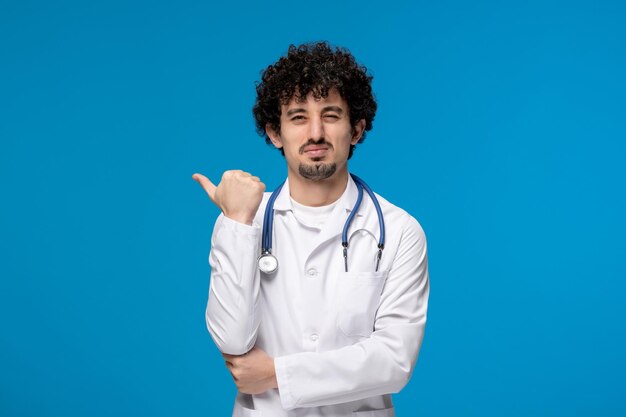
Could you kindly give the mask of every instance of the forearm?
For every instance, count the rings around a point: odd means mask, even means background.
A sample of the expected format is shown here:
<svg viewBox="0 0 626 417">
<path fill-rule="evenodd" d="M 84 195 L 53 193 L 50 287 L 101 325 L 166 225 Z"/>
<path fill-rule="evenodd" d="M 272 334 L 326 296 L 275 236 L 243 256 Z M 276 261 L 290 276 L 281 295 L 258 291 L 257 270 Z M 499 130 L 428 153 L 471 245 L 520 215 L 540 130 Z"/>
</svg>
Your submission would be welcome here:
<svg viewBox="0 0 626 417">
<path fill-rule="evenodd" d="M 353 345 L 325 352 L 304 352 L 275 358 L 276 375 L 282 404 L 285 409 L 292 409 L 298 407 L 310 407 L 334 404 L 357 400 L 373 396 L 399 392 L 407 383 L 413 371 L 422 342 L 424 331 L 423 324 L 396 325 L 394 328 L 373 333 L 371 337 Z"/>
<path fill-rule="evenodd" d="M 221 352 L 236 355 L 245 353 L 253 347 L 256 340 L 260 317 L 259 308 L 260 298 L 260 281 L 255 262 L 259 252 L 260 232 L 258 226 L 251 226 L 220 216 L 216 225 L 209 261 L 211 268 L 211 275 L 208 302 L 206 310 L 206 323 L 211 336 Z"/>
</svg>

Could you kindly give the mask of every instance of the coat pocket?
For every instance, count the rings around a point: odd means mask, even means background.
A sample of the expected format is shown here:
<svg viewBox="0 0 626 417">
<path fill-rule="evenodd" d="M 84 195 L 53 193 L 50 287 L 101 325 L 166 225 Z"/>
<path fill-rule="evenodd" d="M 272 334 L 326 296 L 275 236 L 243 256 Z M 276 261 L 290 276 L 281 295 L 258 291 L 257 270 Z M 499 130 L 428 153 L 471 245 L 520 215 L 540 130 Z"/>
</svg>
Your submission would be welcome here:
<svg viewBox="0 0 626 417">
<path fill-rule="evenodd" d="M 368 337 L 373 331 L 376 311 L 379 303 L 381 294 L 388 272 L 386 271 L 379 271 L 375 272 L 345 272 L 339 275 L 337 298 L 335 302 L 337 307 L 337 324 L 339 328 L 346 336 L 353 337 Z"/>
</svg>

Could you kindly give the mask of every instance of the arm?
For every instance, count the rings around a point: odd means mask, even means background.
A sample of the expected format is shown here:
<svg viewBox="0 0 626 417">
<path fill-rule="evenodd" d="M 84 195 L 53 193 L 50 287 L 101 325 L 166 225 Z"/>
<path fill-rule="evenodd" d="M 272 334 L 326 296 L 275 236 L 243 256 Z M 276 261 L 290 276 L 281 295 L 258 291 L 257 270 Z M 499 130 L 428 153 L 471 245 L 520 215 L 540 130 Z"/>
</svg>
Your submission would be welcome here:
<svg viewBox="0 0 626 417">
<path fill-rule="evenodd" d="M 259 309 L 259 296 L 260 278 L 256 268 L 260 241 L 260 227 L 253 223 L 263 196 L 265 186 L 260 179 L 240 170 L 225 171 L 217 187 L 205 176 L 197 173 L 192 176 L 204 189 L 209 197 L 222 211 L 217 220 L 213 232 L 209 260 L 211 271 L 209 297 L 205 315 L 208 330 L 221 352 L 229 354 L 242 354 L 250 350 L 254 345 L 260 320 Z"/>
<path fill-rule="evenodd" d="M 275 370 L 282 405 L 286 409 L 327 405 L 357 400 L 377 395 L 399 392 L 407 383 L 415 366 L 424 335 L 429 293 L 429 281 L 427 265 L 427 251 L 425 234 L 416 220 L 410 216 L 402 234 L 400 245 L 383 290 L 376 316 L 374 331 L 370 337 L 352 345 L 325 352 L 303 352 L 275 358 Z"/>
<path fill-rule="evenodd" d="M 260 278 L 257 272 L 256 259 L 260 251 L 260 227 L 256 225 L 249 225 L 238 222 L 220 214 L 214 227 L 209 258 L 211 273 L 208 302 L 205 315 L 208 330 L 219 350 L 224 353 L 236 355 L 248 352 L 254 345 L 260 320 L 259 304 Z"/>
</svg>

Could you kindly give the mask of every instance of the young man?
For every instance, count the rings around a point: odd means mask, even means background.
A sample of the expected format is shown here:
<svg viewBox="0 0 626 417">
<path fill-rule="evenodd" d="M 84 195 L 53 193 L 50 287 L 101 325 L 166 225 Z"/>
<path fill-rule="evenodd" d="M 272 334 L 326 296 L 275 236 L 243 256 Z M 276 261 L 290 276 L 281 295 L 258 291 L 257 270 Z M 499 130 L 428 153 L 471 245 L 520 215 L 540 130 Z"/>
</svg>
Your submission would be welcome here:
<svg viewBox="0 0 626 417">
<path fill-rule="evenodd" d="M 206 318 L 209 332 L 224 357 L 238 389 L 233 416 L 394 416 L 390 393 L 398 393 L 410 379 L 423 340 L 429 293 L 426 240 L 422 227 L 411 215 L 376 194 L 382 217 L 377 212 L 374 201 L 363 189 L 361 202 L 345 234 L 348 244 L 345 252 L 341 233 L 357 202 L 361 184 L 349 174 L 347 160 L 371 128 L 377 106 L 371 90 L 371 78 L 346 49 L 334 49 L 324 42 L 290 47 L 287 54 L 263 71 L 253 111 L 259 133 L 283 153 L 287 164 L 287 178 L 269 213 L 273 220 L 271 250 L 278 263 L 276 272 L 261 271 L 257 260 L 261 254 L 264 217 L 270 195 L 259 178 L 243 171 L 226 171 L 217 187 L 200 173 L 193 176 L 222 211 L 215 224 L 210 255 L 211 276 Z M 380 245 L 380 221 L 384 221 L 384 245 Z"/>
</svg>

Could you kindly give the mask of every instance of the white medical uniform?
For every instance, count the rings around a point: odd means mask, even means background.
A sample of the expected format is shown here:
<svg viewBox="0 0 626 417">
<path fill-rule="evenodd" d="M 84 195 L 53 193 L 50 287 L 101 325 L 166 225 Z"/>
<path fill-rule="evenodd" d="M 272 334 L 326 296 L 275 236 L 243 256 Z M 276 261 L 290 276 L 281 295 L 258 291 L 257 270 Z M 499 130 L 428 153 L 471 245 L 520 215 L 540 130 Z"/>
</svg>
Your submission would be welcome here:
<svg viewBox="0 0 626 417">
<path fill-rule="evenodd" d="M 375 206 L 364 191 L 362 204 L 349 229 L 348 272 L 344 271 L 341 240 L 343 226 L 357 198 L 357 187 L 350 176 L 346 189 L 320 228 L 302 223 L 294 214 L 287 180 L 275 202 L 272 250 L 278 261 L 278 271 L 271 276 L 260 272 L 256 263 L 261 250 L 263 216 L 270 193 L 266 192 L 252 225 L 237 222 L 220 214 L 214 228 L 210 255 L 211 275 L 206 320 L 209 332 L 221 352 L 236 355 L 244 354 L 256 345 L 274 358 L 278 387 L 257 395 L 237 393 L 232 417 L 259 416 L 268 417 L 297 416 L 314 416 L 393 417 L 394 411 L 390 394 L 399 392 L 407 383 L 415 366 L 424 335 L 429 293 L 426 237 L 416 218 L 377 195 L 386 225 L 385 246 L 379 268 L 375 273 L 379 227 Z"/>
</svg>

